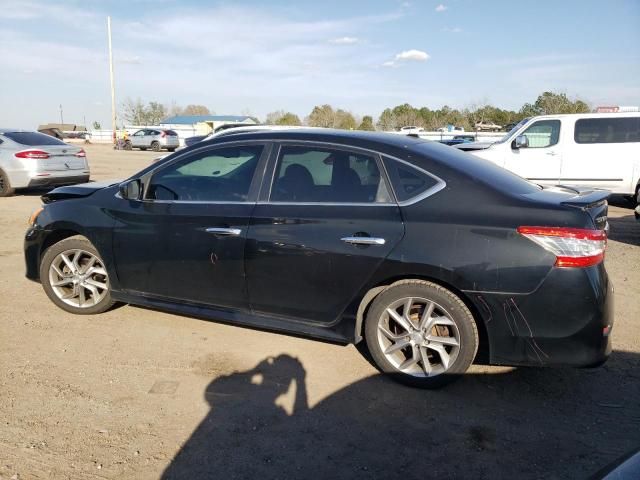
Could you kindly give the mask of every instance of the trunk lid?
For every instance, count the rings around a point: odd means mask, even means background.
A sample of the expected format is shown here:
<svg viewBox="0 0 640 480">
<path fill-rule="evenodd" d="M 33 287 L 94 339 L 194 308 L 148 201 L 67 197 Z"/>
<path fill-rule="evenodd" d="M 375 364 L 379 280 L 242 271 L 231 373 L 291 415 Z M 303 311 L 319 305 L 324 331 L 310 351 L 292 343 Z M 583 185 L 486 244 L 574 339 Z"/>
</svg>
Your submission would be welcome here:
<svg viewBox="0 0 640 480">
<path fill-rule="evenodd" d="M 546 200 L 569 207 L 579 209 L 583 211 L 589 215 L 593 221 L 596 228 L 608 232 L 609 228 L 608 221 L 608 198 L 611 194 L 609 190 L 596 189 L 585 187 L 559 185 L 557 186 L 545 187 L 538 193 L 531 196 L 536 197 L 544 195 Z"/>
<path fill-rule="evenodd" d="M 48 145 L 40 147 L 31 147 L 30 149 L 46 151 L 49 155 L 49 159 L 38 159 L 38 170 L 43 172 L 52 171 L 83 170 L 87 169 L 86 157 L 79 157 L 75 155 L 83 150 L 81 148 L 69 145 Z"/>
</svg>

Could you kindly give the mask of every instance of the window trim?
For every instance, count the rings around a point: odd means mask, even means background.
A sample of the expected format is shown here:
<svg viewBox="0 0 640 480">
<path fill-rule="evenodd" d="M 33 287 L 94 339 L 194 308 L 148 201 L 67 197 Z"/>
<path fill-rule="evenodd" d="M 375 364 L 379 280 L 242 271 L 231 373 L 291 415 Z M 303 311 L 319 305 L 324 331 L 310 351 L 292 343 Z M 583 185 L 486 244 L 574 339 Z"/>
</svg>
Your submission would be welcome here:
<svg viewBox="0 0 640 480">
<path fill-rule="evenodd" d="M 142 197 L 139 202 L 151 204 L 222 204 L 235 205 L 256 204 L 259 197 L 262 181 L 266 171 L 266 167 L 271 153 L 272 143 L 270 140 L 240 140 L 238 141 L 228 142 L 210 145 L 204 145 L 192 150 L 183 152 L 170 161 L 157 166 L 144 174 L 139 178 L 143 184 L 143 190 Z M 243 201 L 203 200 L 160 200 L 147 198 L 151 179 L 159 172 L 193 156 L 226 148 L 248 145 L 261 145 L 263 148 L 251 181 L 250 187 L 247 196 L 247 200 Z"/>
<path fill-rule="evenodd" d="M 557 118 L 549 118 L 545 119 L 541 119 L 534 121 L 528 125 L 526 125 L 526 128 L 519 133 L 515 137 L 514 135 L 513 142 L 517 136 L 525 135 L 526 131 L 532 127 L 539 123 L 546 122 L 550 122 L 554 121 L 560 124 L 557 142 L 543 147 L 526 147 L 526 149 L 541 149 L 554 147 L 560 144 L 561 139 L 562 135 L 562 120 Z"/>
<path fill-rule="evenodd" d="M 379 152 L 359 147 L 336 143 L 308 140 L 281 140 L 275 145 L 269 162 L 269 172 L 265 174 L 261 190 L 264 190 L 264 194 L 261 193 L 257 205 L 275 205 L 290 206 L 294 205 L 309 206 L 398 206 L 397 200 L 385 167 Z M 271 201 L 271 195 L 275 180 L 276 171 L 282 148 L 287 146 L 294 146 L 315 147 L 342 151 L 352 153 L 364 153 L 374 158 L 380 171 L 381 178 L 385 183 L 388 192 L 392 198 L 392 202 L 377 203 L 379 202 L 297 202 Z"/>
</svg>

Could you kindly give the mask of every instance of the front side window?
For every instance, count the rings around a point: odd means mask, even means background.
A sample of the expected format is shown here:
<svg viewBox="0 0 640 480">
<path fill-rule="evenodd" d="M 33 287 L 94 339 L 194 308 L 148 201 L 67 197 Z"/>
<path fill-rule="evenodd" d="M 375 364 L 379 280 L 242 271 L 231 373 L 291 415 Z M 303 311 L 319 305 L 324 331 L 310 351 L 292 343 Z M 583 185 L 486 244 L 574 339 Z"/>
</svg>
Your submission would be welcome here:
<svg viewBox="0 0 640 480">
<path fill-rule="evenodd" d="M 579 144 L 610 143 L 623 143 L 640 142 L 640 117 L 619 118 L 613 117 L 607 118 L 594 118 L 577 120 L 575 125 L 574 138 L 575 142 Z"/>
<path fill-rule="evenodd" d="M 351 203 L 390 203 L 391 199 L 375 157 L 370 155 L 317 147 L 283 146 L 280 151 L 276 167 L 270 200 L 276 202 Z"/>
<path fill-rule="evenodd" d="M 261 154 L 264 147 L 259 144 L 249 146 L 236 146 L 200 152 L 178 162 L 169 165 L 153 175 L 148 188 L 147 198 L 155 200 L 186 201 L 222 201 L 241 202 L 247 200 L 254 174 Z"/>
<path fill-rule="evenodd" d="M 528 140 L 528 148 L 544 148 L 552 146 L 558 143 L 560 134 L 561 122 L 558 120 L 542 120 L 534 123 L 522 133 Z"/>
</svg>

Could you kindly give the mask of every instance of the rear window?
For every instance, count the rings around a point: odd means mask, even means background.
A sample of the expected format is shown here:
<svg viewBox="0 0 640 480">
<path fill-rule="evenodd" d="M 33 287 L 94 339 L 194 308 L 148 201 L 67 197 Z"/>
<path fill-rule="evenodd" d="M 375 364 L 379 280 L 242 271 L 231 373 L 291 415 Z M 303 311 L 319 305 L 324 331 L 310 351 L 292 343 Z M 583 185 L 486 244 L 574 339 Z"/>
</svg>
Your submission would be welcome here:
<svg viewBox="0 0 640 480">
<path fill-rule="evenodd" d="M 17 143 L 28 146 L 60 145 L 65 145 L 65 143 L 53 137 L 37 132 L 8 132 L 3 135 Z"/>
<path fill-rule="evenodd" d="M 609 118 L 601 118 L 581 119 L 576 121 L 574 135 L 574 139 L 576 143 L 581 144 L 611 143 L 623 143 L 640 142 L 640 117 L 630 117 L 626 118 L 614 117 Z"/>
<path fill-rule="evenodd" d="M 177 136 L 177 133 L 175 131 L 171 130 L 166 130 L 164 131 L 167 136 Z"/>
</svg>

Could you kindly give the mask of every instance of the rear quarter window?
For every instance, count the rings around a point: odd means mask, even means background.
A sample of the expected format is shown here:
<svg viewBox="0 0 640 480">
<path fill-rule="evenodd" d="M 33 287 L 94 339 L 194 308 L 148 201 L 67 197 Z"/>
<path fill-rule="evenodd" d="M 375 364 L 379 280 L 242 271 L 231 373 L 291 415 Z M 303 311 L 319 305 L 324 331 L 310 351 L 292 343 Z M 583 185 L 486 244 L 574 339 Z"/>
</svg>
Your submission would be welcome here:
<svg viewBox="0 0 640 480">
<path fill-rule="evenodd" d="M 37 132 L 8 132 L 3 135 L 17 143 L 27 146 L 64 145 L 65 143 L 53 137 Z"/>
<path fill-rule="evenodd" d="M 575 142 L 579 144 L 624 143 L 640 142 L 640 117 L 631 117 L 625 118 L 615 117 L 606 118 L 596 118 L 580 119 L 575 122 L 574 138 Z"/>
<path fill-rule="evenodd" d="M 421 170 L 415 167 L 384 156 L 384 162 L 397 198 L 398 202 L 405 202 L 417 197 L 432 188 L 438 185 L 440 181 Z"/>
</svg>

